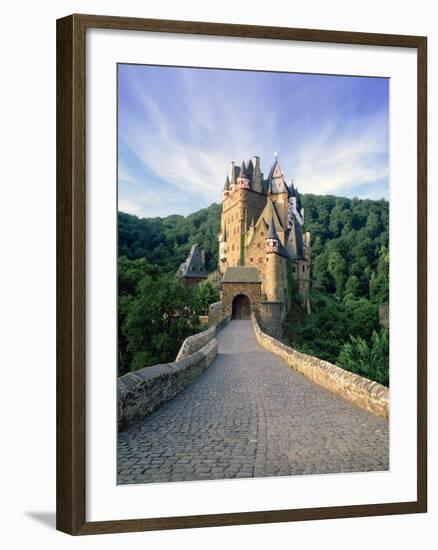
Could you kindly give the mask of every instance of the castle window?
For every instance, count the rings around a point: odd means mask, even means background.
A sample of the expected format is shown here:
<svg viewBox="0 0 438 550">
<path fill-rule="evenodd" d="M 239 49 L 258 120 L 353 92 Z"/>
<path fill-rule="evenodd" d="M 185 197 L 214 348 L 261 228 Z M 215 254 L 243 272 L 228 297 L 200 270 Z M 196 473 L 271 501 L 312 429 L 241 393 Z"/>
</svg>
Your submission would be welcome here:
<svg viewBox="0 0 438 550">
<path fill-rule="evenodd" d="M 302 272 L 305 272 L 305 267 L 303 264 L 302 268 Z"/>
<path fill-rule="evenodd" d="M 253 258 L 251 256 L 250 261 L 251 262 L 253 262 Z"/>
<path fill-rule="evenodd" d="M 294 264 L 293 269 L 294 274 L 296 271 L 296 267 Z"/>
</svg>

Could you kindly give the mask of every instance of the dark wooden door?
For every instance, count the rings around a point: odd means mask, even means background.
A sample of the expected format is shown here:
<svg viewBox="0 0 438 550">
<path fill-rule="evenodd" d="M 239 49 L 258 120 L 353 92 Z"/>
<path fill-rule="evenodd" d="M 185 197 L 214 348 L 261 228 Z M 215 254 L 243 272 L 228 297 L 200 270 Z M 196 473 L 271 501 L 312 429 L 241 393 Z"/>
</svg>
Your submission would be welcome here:
<svg viewBox="0 0 438 550">
<path fill-rule="evenodd" d="M 250 319 L 250 302 L 248 297 L 242 294 L 238 294 L 233 300 L 232 307 L 232 319 Z"/>
</svg>

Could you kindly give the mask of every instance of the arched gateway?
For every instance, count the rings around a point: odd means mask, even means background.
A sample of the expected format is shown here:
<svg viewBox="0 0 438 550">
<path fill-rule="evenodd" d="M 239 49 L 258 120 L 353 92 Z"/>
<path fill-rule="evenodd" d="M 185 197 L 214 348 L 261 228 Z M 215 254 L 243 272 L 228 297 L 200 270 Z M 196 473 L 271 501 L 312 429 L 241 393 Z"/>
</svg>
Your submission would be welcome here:
<svg viewBox="0 0 438 550">
<path fill-rule="evenodd" d="M 239 294 L 235 296 L 232 302 L 232 319 L 249 319 L 251 314 L 250 299 L 244 294 Z"/>
<path fill-rule="evenodd" d="M 252 312 L 256 312 L 260 301 L 261 279 L 258 271 L 255 267 L 234 266 L 232 267 L 227 267 L 224 275 L 221 281 L 222 297 L 222 310 L 224 315 L 232 317 L 234 319 L 249 319 Z"/>
</svg>

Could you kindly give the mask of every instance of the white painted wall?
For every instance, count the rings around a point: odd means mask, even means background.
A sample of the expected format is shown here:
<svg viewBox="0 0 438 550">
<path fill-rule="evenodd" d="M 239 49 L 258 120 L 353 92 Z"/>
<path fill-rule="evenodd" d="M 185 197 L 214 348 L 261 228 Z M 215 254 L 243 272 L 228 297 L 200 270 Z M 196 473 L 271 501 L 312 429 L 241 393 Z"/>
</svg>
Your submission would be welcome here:
<svg viewBox="0 0 438 550">
<path fill-rule="evenodd" d="M 432 548 L 438 519 L 437 476 L 433 469 L 430 473 L 430 511 L 428 515 L 371 518 L 134 534 L 75 539 L 54 531 L 55 487 L 55 122 L 55 19 L 73 12 L 226 22 L 425 35 L 429 35 L 429 95 L 430 145 L 429 182 L 436 181 L 438 176 L 438 159 L 432 152 L 438 150 L 437 126 L 438 68 L 438 29 L 434 2 L 423 0 L 407 4 L 395 0 L 358 2 L 344 0 L 296 2 L 254 0 L 250 2 L 226 0 L 215 2 L 163 0 L 159 2 L 78 0 L 39 3 L 17 0 L 2 7 L 0 125 L 2 138 L 2 194 L 1 207 L 2 262 L 0 291 L 3 342 L 0 361 L 3 372 L 1 458 L 2 529 L 0 537 L 3 547 L 10 549 L 34 546 L 50 549 L 107 547 L 154 548 L 275 548 L 279 547 L 355 549 L 406 548 Z M 437 463 L 437 399 L 430 399 L 430 464 Z M 430 327 L 438 326 L 436 300 L 438 291 L 431 289 Z M 430 396 L 438 390 L 438 370 L 430 368 Z M 438 279 L 437 257 L 430 252 L 430 281 Z M 430 209 L 438 208 L 437 185 L 430 187 Z M 431 216 L 429 241 L 433 243 L 437 230 L 438 216 Z M 437 365 L 437 351 L 430 350 L 429 365 Z"/>
</svg>

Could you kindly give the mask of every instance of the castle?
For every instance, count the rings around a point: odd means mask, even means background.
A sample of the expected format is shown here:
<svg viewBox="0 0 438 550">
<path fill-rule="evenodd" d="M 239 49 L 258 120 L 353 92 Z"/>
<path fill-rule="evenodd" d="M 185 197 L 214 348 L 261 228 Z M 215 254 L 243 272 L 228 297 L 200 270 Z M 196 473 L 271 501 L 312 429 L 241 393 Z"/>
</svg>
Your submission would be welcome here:
<svg viewBox="0 0 438 550">
<path fill-rule="evenodd" d="M 281 328 L 285 313 L 290 307 L 293 299 L 300 301 L 303 307 L 309 311 L 308 299 L 310 276 L 310 233 L 303 232 L 304 214 L 299 193 L 292 183 L 287 185 L 277 157 L 265 179 L 260 167 L 260 158 L 256 156 L 247 162 L 242 162 L 240 169 L 233 161 L 222 192 L 222 209 L 219 242 L 218 270 L 220 278 L 222 295 L 221 302 L 222 314 L 237 318 L 249 318 L 251 311 L 257 314 L 266 331 L 281 338 Z"/>
</svg>

